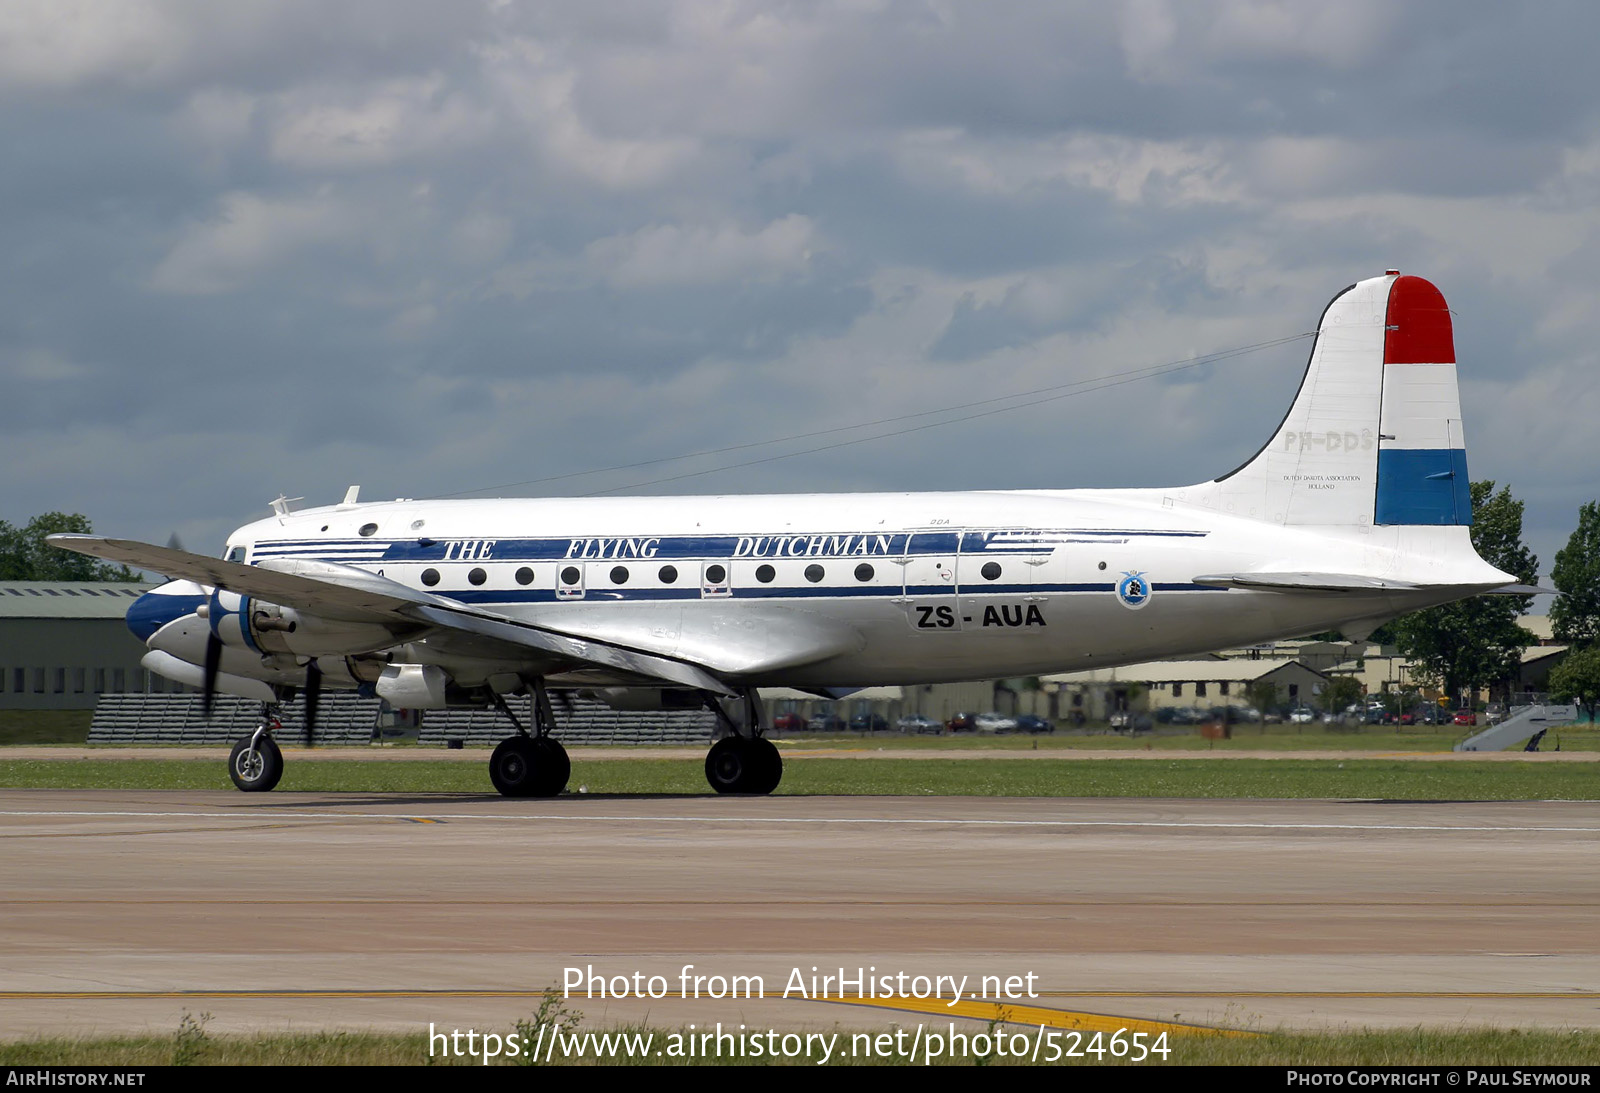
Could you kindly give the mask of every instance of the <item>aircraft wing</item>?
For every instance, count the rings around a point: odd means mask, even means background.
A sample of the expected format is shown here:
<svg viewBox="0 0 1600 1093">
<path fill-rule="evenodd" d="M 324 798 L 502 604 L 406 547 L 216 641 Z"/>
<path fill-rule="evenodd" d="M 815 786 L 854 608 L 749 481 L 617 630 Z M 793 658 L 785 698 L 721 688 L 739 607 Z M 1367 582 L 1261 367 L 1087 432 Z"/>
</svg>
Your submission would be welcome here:
<svg viewBox="0 0 1600 1093">
<path fill-rule="evenodd" d="M 133 541 L 64 534 L 47 537 L 52 545 L 193 581 L 329 618 L 386 623 L 402 630 L 426 627 L 487 637 L 567 661 L 626 672 L 653 679 L 729 695 L 737 693 L 707 665 L 685 657 L 667 655 L 635 643 L 518 620 L 409 587 L 357 567 L 302 559 L 269 559 L 257 565 L 247 565 Z M 834 649 L 817 649 L 818 659 Z"/>
<path fill-rule="evenodd" d="M 417 592 L 365 571 L 326 563 L 302 563 L 293 571 L 280 571 L 193 554 L 179 549 L 126 540 L 74 534 L 57 534 L 46 537 L 53 546 L 161 573 L 166 576 L 252 596 L 330 618 L 351 621 L 384 621 L 415 600 Z M 331 573 L 318 573 L 315 566 L 340 573 L 338 584 L 330 584 Z"/>
</svg>

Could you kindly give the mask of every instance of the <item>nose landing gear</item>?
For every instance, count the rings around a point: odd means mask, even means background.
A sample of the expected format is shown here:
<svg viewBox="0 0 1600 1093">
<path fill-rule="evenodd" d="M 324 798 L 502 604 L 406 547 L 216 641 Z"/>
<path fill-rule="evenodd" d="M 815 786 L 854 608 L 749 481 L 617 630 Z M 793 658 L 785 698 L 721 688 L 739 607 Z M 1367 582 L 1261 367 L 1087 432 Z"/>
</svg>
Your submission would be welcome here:
<svg viewBox="0 0 1600 1093">
<path fill-rule="evenodd" d="M 244 792 L 264 792 L 272 790 L 281 779 L 285 767 L 281 751 L 270 733 L 281 727 L 277 706 L 263 702 L 258 726 L 252 735 L 240 738 L 231 751 L 229 761 L 229 775 L 236 787 Z"/>
</svg>

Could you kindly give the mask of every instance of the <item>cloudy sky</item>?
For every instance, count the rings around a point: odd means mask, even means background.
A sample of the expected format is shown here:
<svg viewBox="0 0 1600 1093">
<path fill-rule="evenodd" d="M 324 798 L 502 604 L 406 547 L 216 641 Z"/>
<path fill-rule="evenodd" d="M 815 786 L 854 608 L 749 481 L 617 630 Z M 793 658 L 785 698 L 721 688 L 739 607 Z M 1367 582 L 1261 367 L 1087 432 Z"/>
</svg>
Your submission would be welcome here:
<svg viewBox="0 0 1600 1093">
<path fill-rule="evenodd" d="M 332 503 L 354 482 L 371 498 L 465 493 L 724 492 L 1178 484 L 1226 471 L 1255 450 L 1279 420 L 1304 368 L 1305 341 L 968 421 L 998 398 L 1303 333 L 1337 289 L 1393 266 L 1435 280 L 1454 308 L 1471 470 L 1527 501 L 1526 535 L 1546 568 L 1599 485 L 1596 433 L 1600 428 L 1600 85 L 1593 58 L 1600 8 L 1583 3 L 1209 2 L 793 2 L 483 3 L 437 0 L 6 0 L 0 27 L 0 519 L 57 509 L 87 513 L 99 531 L 211 549 L 280 492 Z M 952 407 L 968 409 L 764 446 L 765 441 Z M 580 473 L 739 445 L 734 452 L 594 474 Z M 774 459 L 917 424 L 918 432 Z"/>
</svg>

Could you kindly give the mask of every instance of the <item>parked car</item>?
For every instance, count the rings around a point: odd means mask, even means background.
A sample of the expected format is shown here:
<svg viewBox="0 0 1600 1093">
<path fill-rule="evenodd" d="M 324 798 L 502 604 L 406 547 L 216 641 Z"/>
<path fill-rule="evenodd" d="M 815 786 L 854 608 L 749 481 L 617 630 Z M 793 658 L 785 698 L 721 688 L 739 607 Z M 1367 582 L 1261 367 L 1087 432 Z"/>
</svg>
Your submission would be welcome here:
<svg viewBox="0 0 1600 1093">
<path fill-rule="evenodd" d="M 900 718 L 897 722 L 897 728 L 902 732 L 915 732 L 921 734 L 938 734 L 943 733 L 945 727 L 942 723 L 923 714 L 908 714 Z"/>
<path fill-rule="evenodd" d="M 969 732 L 976 731 L 976 715 L 969 712 L 956 712 L 945 725 L 950 732 Z"/>
<path fill-rule="evenodd" d="M 992 711 L 980 715 L 974 720 L 977 731 L 987 733 L 1008 733 L 1017 730 L 1017 721 L 1013 718 Z"/>
<path fill-rule="evenodd" d="M 807 723 L 806 727 L 808 731 L 832 733 L 841 733 L 847 730 L 847 724 L 842 718 L 831 714 L 820 714 L 811 718 Z"/>
<path fill-rule="evenodd" d="M 1032 715 L 1020 715 L 1016 720 L 1018 732 L 1026 732 L 1032 734 L 1053 733 L 1055 727 L 1053 723 L 1046 719 Z"/>
<path fill-rule="evenodd" d="M 779 714 L 773 718 L 772 727 L 773 731 L 799 731 L 805 729 L 806 725 L 805 719 L 795 713 Z"/>
<path fill-rule="evenodd" d="M 1477 716 L 1474 710 L 1468 709 L 1460 709 L 1454 714 L 1453 723 L 1459 726 L 1476 726 L 1477 722 Z"/>
<path fill-rule="evenodd" d="M 889 726 L 886 718 L 877 714 L 861 713 L 852 718 L 849 724 L 850 731 L 867 732 L 887 731 Z"/>
<path fill-rule="evenodd" d="M 1299 706 L 1290 711 L 1289 722 L 1300 724 L 1311 723 L 1315 721 L 1316 717 L 1315 711 L 1306 706 Z"/>
</svg>

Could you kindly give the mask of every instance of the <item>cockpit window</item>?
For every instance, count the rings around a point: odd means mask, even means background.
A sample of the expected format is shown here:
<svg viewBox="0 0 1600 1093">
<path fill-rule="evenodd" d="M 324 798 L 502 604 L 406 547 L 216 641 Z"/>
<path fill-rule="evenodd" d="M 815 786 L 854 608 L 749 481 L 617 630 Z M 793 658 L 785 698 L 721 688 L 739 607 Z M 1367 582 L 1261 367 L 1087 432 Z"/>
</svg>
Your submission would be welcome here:
<svg viewBox="0 0 1600 1093">
<path fill-rule="evenodd" d="M 243 546 L 235 546 L 228 549 L 225 559 L 231 562 L 243 563 L 245 560 L 247 547 Z"/>
</svg>

